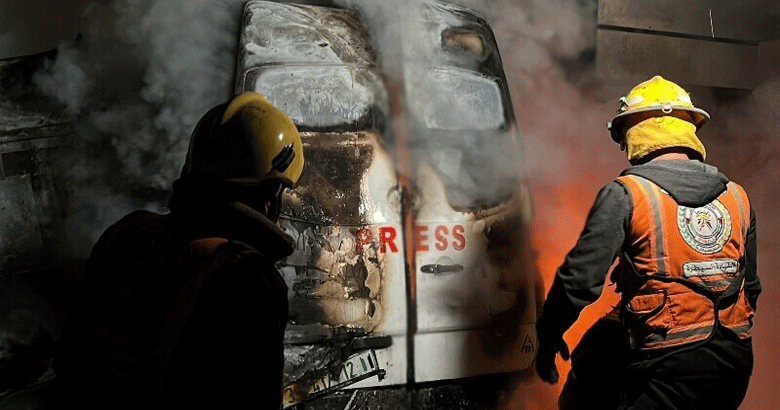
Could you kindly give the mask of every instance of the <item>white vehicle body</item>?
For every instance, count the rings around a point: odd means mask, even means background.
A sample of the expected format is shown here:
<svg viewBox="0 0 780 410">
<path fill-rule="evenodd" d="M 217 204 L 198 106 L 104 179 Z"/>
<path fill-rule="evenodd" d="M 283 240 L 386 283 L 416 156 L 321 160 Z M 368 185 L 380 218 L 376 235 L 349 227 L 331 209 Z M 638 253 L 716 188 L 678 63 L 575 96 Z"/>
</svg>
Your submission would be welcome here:
<svg viewBox="0 0 780 410">
<path fill-rule="evenodd" d="M 517 137 L 507 88 L 496 45 L 487 23 L 470 10 L 437 2 L 423 4 L 418 18 L 405 23 L 405 32 L 425 35 L 401 36 L 405 57 L 399 61 L 383 61 L 358 11 L 309 5 L 251 1 L 245 6 L 235 91 L 257 90 L 292 118 L 301 132 L 306 162 L 300 185 L 286 197 L 279 223 L 297 240 L 297 250 L 280 265 L 290 290 L 290 319 L 286 336 L 285 403 L 290 405 L 342 387 L 359 388 L 444 380 L 520 370 L 530 366 L 536 341 L 534 330 L 537 281 L 531 260 L 527 226 L 530 203 L 516 166 Z M 362 372 L 349 372 L 361 359 L 364 367 Z M 364 366 L 376 358 L 378 368 Z"/>
</svg>

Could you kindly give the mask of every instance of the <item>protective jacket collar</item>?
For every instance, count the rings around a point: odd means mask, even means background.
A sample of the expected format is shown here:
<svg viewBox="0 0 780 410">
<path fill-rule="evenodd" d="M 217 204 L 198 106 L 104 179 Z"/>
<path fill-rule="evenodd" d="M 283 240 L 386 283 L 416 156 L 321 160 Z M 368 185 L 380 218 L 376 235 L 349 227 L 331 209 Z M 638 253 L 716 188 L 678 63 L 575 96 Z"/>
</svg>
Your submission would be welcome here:
<svg viewBox="0 0 780 410">
<path fill-rule="evenodd" d="M 680 206 L 696 207 L 706 205 L 716 198 L 724 191 L 729 180 L 725 175 L 719 172 L 717 168 L 697 160 L 658 160 L 626 169 L 621 175 L 635 175 L 643 177 L 655 183 L 671 195 Z"/>
<path fill-rule="evenodd" d="M 229 204 L 206 207 L 177 209 L 170 214 L 177 226 L 192 240 L 203 238 L 217 237 L 242 242 L 252 247 L 273 261 L 278 261 L 290 255 L 294 248 L 294 240 L 277 225 L 261 213 L 239 202 L 234 202 Z"/>
</svg>

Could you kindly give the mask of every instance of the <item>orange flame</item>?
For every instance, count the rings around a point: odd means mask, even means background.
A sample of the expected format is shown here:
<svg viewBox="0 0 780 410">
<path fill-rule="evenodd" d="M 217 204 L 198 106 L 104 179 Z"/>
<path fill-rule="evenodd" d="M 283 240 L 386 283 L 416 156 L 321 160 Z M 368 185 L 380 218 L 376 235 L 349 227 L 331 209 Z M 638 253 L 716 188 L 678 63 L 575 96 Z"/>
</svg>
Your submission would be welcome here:
<svg viewBox="0 0 780 410">
<path fill-rule="evenodd" d="M 544 282 L 545 294 L 551 285 L 556 271 L 568 252 L 575 243 L 582 229 L 591 204 L 591 195 L 586 189 L 590 184 L 573 179 L 554 185 L 538 185 L 532 187 L 535 213 L 533 223 L 532 238 L 537 266 Z M 558 356 L 557 363 L 560 374 L 560 381 L 555 385 L 548 385 L 535 378 L 533 382 L 519 384 L 511 394 L 508 409 L 557 409 L 557 399 L 564 384 L 571 366 L 569 361 L 564 361 Z M 563 337 L 571 350 L 577 345 L 586 330 L 599 318 L 605 315 L 618 302 L 619 297 L 614 291 L 614 286 L 605 286 L 602 296 L 597 302 L 587 307 L 581 314 L 579 319 Z"/>
</svg>

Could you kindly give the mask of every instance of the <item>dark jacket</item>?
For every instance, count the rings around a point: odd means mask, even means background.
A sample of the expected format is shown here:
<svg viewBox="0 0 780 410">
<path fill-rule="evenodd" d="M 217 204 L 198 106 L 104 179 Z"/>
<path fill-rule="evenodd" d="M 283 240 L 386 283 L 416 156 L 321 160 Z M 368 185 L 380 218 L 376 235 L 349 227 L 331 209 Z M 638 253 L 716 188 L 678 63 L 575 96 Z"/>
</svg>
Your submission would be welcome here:
<svg viewBox="0 0 780 410">
<path fill-rule="evenodd" d="M 537 326 L 540 331 L 540 338 L 559 338 L 577 319 L 582 309 L 599 298 L 610 268 L 623 249 L 633 209 L 629 194 L 620 182 L 614 181 L 604 186 L 599 193 L 589 213 L 583 230 L 576 244 L 568 254 L 558 270 L 544 305 L 543 314 L 538 320 Z M 650 180 L 668 192 L 680 205 L 692 207 L 702 206 L 710 202 L 726 189 L 728 178 L 711 166 L 695 160 L 662 160 L 632 167 L 621 173 L 638 175 Z M 745 284 L 751 305 L 755 308 L 761 289 L 756 270 L 756 232 L 754 211 L 751 206 L 745 258 Z"/>
<path fill-rule="evenodd" d="M 283 360 L 282 342 L 288 314 L 287 285 L 273 264 L 292 252 L 292 240 L 263 215 L 239 203 L 195 208 L 179 207 L 166 216 L 137 210 L 109 228 L 95 245 L 87 267 L 83 302 L 66 324 L 55 368 L 72 404 L 102 406 L 178 408 L 237 408 L 249 405 L 255 408 L 280 409 Z"/>
</svg>

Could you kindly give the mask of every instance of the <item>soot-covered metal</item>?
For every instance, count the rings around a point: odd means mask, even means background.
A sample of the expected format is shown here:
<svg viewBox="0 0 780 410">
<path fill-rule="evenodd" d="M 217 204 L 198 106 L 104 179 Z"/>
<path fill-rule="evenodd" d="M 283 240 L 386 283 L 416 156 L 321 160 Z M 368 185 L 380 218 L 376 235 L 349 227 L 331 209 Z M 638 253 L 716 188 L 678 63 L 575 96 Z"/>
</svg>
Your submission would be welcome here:
<svg viewBox="0 0 780 410">
<path fill-rule="evenodd" d="M 279 224 L 296 240 L 296 251 L 279 265 L 289 289 L 290 319 L 285 339 L 285 405 L 326 397 L 342 387 L 365 388 L 408 384 L 409 380 L 436 381 L 512 371 L 528 365 L 533 354 L 534 278 L 529 272 L 526 198 L 518 193 L 516 133 L 507 86 L 493 34 L 484 19 L 466 8 L 438 2 L 414 4 L 412 16 L 403 17 L 399 34 L 368 30 L 366 17 L 356 10 L 258 1 L 247 4 L 241 34 L 235 91 L 253 90 L 262 94 L 291 117 L 301 131 L 306 163 L 299 185 L 285 196 Z M 369 35 L 379 35 L 398 48 L 377 47 Z"/>
</svg>

